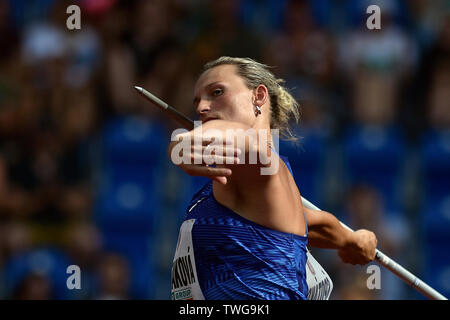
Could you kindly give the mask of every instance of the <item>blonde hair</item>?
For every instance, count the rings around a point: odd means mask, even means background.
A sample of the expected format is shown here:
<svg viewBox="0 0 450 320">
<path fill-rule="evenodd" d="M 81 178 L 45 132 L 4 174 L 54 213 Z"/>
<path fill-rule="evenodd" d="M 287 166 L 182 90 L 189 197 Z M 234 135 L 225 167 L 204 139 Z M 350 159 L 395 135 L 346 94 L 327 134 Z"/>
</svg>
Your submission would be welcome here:
<svg viewBox="0 0 450 320">
<path fill-rule="evenodd" d="M 289 125 L 289 121 L 293 118 L 297 124 L 300 117 L 298 103 L 283 85 L 285 81 L 282 79 L 277 79 L 271 71 L 269 71 L 269 66 L 266 65 L 249 58 L 242 58 L 223 56 L 215 60 L 207 63 L 203 66 L 203 72 L 220 65 L 236 65 L 238 75 L 244 79 L 246 84 L 249 89 L 254 89 L 262 84 L 266 86 L 269 93 L 271 109 L 271 118 L 270 125 L 271 129 L 280 129 L 280 136 L 288 140 L 297 140 L 292 131 Z"/>
</svg>

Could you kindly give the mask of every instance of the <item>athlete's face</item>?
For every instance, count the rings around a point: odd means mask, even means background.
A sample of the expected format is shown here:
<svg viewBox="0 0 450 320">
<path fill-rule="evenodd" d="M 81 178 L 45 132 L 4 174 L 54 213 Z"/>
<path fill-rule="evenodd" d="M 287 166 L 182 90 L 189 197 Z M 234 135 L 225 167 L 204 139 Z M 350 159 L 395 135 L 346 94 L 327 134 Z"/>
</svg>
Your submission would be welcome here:
<svg viewBox="0 0 450 320">
<path fill-rule="evenodd" d="M 255 119 L 253 100 L 253 91 L 247 87 L 243 79 L 236 72 L 236 66 L 232 65 L 219 65 L 204 72 L 197 81 L 194 92 L 194 106 L 201 121 L 205 122 L 212 119 L 217 119 L 233 121 L 243 123 L 247 125 L 252 126 Z"/>
</svg>

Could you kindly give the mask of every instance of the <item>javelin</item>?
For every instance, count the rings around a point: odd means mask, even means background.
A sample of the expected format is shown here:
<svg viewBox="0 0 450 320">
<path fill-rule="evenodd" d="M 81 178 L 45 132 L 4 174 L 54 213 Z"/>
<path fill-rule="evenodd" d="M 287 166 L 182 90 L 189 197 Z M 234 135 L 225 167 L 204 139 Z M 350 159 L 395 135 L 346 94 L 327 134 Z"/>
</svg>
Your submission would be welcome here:
<svg viewBox="0 0 450 320">
<path fill-rule="evenodd" d="M 377 249 L 376 250 L 375 260 L 380 264 L 400 278 L 413 288 L 431 300 L 446 300 L 448 299 L 441 294 L 386 255 Z M 146 90 L 140 87 L 136 86 L 134 88 L 144 97 L 156 106 L 163 110 L 166 113 L 184 127 L 190 130 L 194 129 L 194 122 L 183 114 Z M 302 202 L 304 206 L 312 210 L 321 211 L 320 209 L 306 199 L 302 197 Z M 340 222 L 342 226 L 353 232 L 353 230 L 341 222 Z"/>
</svg>

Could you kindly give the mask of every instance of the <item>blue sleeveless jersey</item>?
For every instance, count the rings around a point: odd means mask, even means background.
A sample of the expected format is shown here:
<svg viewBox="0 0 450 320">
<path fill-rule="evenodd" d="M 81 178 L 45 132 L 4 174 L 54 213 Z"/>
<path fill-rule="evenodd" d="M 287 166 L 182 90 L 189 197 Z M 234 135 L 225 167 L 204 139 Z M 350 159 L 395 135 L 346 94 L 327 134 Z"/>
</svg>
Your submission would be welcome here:
<svg viewBox="0 0 450 320">
<path fill-rule="evenodd" d="M 243 300 L 261 299 L 266 300 L 306 300 L 308 289 L 306 280 L 307 236 L 301 236 L 271 229 L 255 223 L 244 218 L 216 201 L 213 194 L 212 182 L 209 182 L 193 197 L 187 209 L 183 225 L 189 222 L 191 226 L 180 232 L 172 273 L 172 298 L 174 299 Z M 286 158 L 282 157 L 289 169 L 292 173 L 289 163 Z"/>
</svg>

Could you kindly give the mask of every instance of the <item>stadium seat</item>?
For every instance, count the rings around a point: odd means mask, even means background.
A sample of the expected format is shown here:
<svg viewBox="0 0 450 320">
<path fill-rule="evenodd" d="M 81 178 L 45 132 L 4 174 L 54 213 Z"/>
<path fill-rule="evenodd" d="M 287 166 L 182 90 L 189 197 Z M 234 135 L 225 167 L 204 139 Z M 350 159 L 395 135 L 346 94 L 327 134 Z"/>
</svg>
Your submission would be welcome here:
<svg viewBox="0 0 450 320">
<path fill-rule="evenodd" d="M 422 213 L 420 221 L 424 237 L 425 253 L 425 264 L 427 279 L 430 285 L 443 294 L 448 297 L 450 296 L 450 256 L 447 251 L 450 246 L 450 187 L 449 183 L 450 179 L 450 131 L 429 131 L 423 137 L 421 148 L 422 152 L 421 156 L 423 175 L 422 193 L 423 197 L 422 206 Z"/>
<path fill-rule="evenodd" d="M 422 143 L 422 159 L 424 174 L 424 189 L 429 201 L 434 201 L 435 199 L 439 199 L 450 196 L 450 186 L 448 182 L 450 181 L 450 131 L 429 131 L 424 137 Z"/>
<path fill-rule="evenodd" d="M 450 179 L 450 132 L 444 132 L 430 131 L 424 137 L 422 143 L 422 159 L 423 179 L 422 196 L 423 194 L 422 211 L 422 222 L 426 237 L 446 235 L 450 229 L 450 187 L 449 183 Z"/>
<path fill-rule="evenodd" d="M 123 116 L 114 118 L 108 122 L 102 134 L 101 148 L 102 152 L 95 206 L 94 218 L 103 235 L 104 241 L 104 250 L 119 253 L 128 261 L 131 275 L 131 298 L 148 299 L 150 290 L 153 286 L 155 274 L 155 250 L 153 246 L 157 244 L 155 230 L 159 225 L 158 221 L 164 213 L 165 178 L 167 162 L 168 131 L 162 124 L 134 116 Z"/>
<path fill-rule="evenodd" d="M 450 256 L 448 253 L 448 249 L 450 246 L 450 235 L 439 237 L 434 235 L 425 241 L 425 267 L 426 273 L 425 280 L 428 284 L 446 297 L 450 297 Z"/>
<path fill-rule="evenodd" d="M 166 155 L 166 149 L 169 142 L 167 129 L 161 123 L 140 117 L 134 116 L 128 116 L 124 117 L 115 117 L 107 123 L 102 134 L 102 147 L 103 153 L 102 158 L 106 163 L 121 164 L 125 165 L 129 164 L 136 165 L 140 164 L 146 166 L 157 166 L 163 159 L 162 154 Z"/>
<path fill-rule="evenodd" d="M 122 229 L 127 228 L 145 230 L 149 231 L 157 218 L 161 207 L 164 179 L 164 169 L 166 165 L 166 149 L 168 142 L 166 128 L 160 124 L 146 119 L 134 116 L 114 117 L 105 127 L 102 136 L 102 158 L 99 170 L 99 176 L 95 206 L 95 217 L 99 227 L 117 228 Z"/>
<path fill-rule="evenodd" d="M 421 212 L 421 222 L 427 238 L 432 237 L 436 237 L 447 236 L 450 241 L 450 238 L 450 194 L 448 196 L 441 199 L 434 198 L 433 200 L 425 201 L 424 204 L 424 208 Z"/>
<path fill-rule="evenodd" d="M 325 164 L 325 156 L 327 145 L 327 136 L 324 131 L 308 129 L 300 127 L 294 127 L 293 132 L 299 139 L 298 143 L 282 140 L 280 138 L 279 153 L 283 156 L 287 156 L 293 172 L 294 178 L 302 196 L 314 203 L 318 203 L 322 200 L 321 193 Z"/>
<path fill-rule="evenodd" d="M 67 267 L 72 264 L 64 252 L 54 247 L 39 247 L 28 251 L 24 252 L 12 257 L 5 265 L 4 273 L 5 285 L 8 292 L 14 292 L 19 284 L 30 274 L 37 274 L 44 275 L 50 282 L 53 299 L 72 299 L 75 293 L 67 288 L 66 281 L 70 275 L 66 273 Z"/>
<path fill-rule="evenodd" d="M 402 181 L 401 179 L 403 163 L 405 157 L 406 147 L 398 128 L 364 127 L 352 127 L 346 134 L 343 149 L 344 169 L 349 183 L 353 185 L 358 184 L 365 184 L 375 188 L 382 194 L 388 214 L 395 212 L 402 212 L 402 201 L 401 196 L 398 192 L 398 188 Z"/>
<path fill-rule="evenodd" d="M 126 167 L 113 167 L 107 172 L 103 176 L 96 199 L 95 212 L 95 218 L 100 227 L 106 227 L 119 229 L 130 228 L 150 231 L 159 213 L 161 205 L 163 188 L 159 187 L 163 182 L 163 177 L 160 171 L 153 169 L 146 168 Z"/>
</svg>

